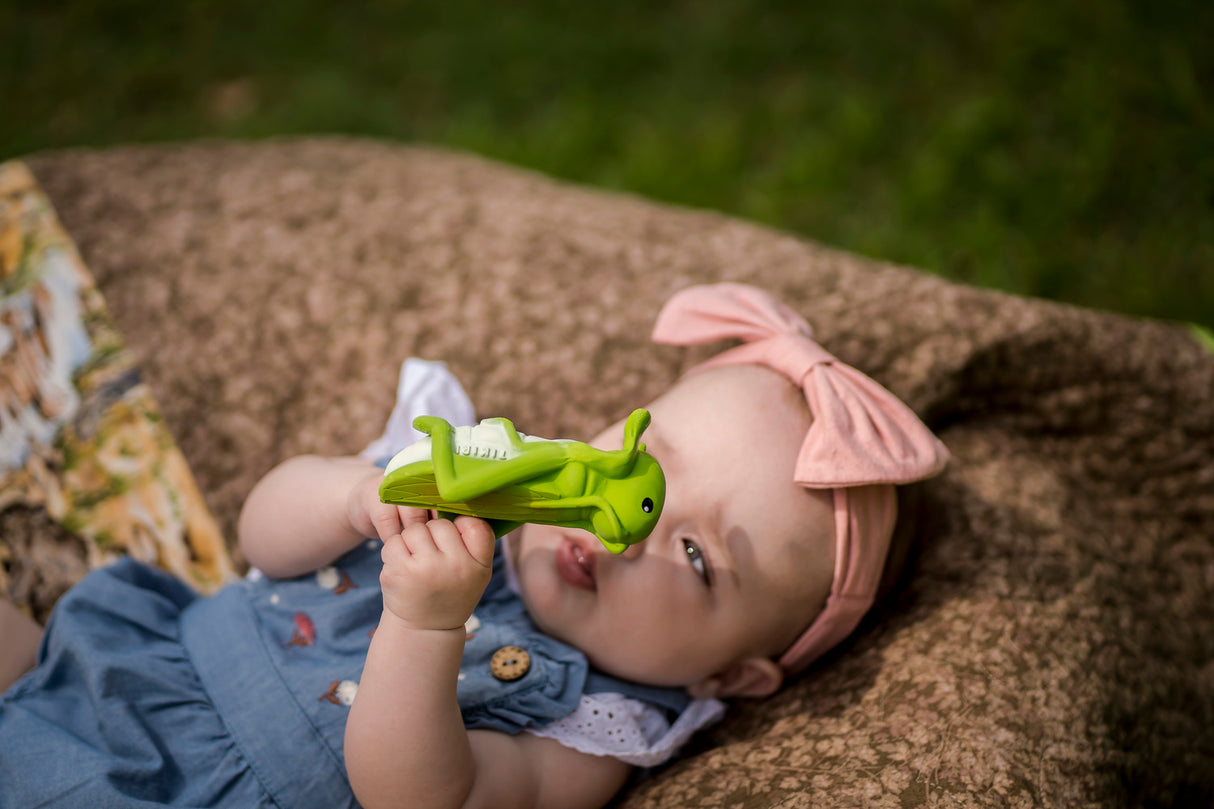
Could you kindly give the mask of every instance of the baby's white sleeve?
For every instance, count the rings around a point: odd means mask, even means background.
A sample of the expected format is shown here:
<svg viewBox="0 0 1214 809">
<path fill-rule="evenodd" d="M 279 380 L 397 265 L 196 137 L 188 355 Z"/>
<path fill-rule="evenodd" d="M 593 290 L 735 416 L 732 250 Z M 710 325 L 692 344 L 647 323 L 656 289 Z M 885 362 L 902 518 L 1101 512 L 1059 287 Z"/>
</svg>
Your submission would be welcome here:
<svg viewBox="0 0 1214 809">
<path fill-rule="evenodd" d="M 411 426 L 415 416 L 430 415 L 442 417 L 453 426 L 472 425 L 476 420 L 473 406 L 462 386 L 442 362 L 408 358 L 401 364 L 395 405 L 386 422 L 383 434 L 371 443 L 360 453 L 360 457 L 372 461 L 393 456 L 402 449 L 425 436 Z"/>
<path fill-rule="evenodd" d="M 648 767 L 661 764 L 674 755 L 697 730 L 719 720 L 725 711 L 725 704 L 717 700 L 693 700 L 672 724 L 665 717 L 661 710 L 644 702 L 615 693 L 583 694 L 577 708 L 564 718 L 538 728 L 530 728 L 526 731 L 542 738 L 549 738 L 580 752 L 613 757 L 635 766 Z"/>
</svg>

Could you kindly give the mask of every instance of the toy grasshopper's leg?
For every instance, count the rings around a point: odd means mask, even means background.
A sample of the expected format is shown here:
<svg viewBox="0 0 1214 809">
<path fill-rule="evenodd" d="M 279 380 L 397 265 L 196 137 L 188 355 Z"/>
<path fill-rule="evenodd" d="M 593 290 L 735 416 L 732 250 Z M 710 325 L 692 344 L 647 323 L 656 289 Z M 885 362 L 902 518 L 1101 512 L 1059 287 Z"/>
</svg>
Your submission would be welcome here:
<svg viewBox="0 0 1214 809">
<path fill-rule="evenodd" d="M 451 496 L 443 482 L 455 479 L 454 463 L 453 428 L 446 420 L 433 416 L 418 416 L 413 423 L 414 428 L 429 435 L 431 439 L 431 461 L 440 496 L 451 503 L 458 499 Z"/>
<path fill-rule="evenodd" d="M 609 501 L 600 495 L 589 494 L 584 496 L 566 498 L 558 502 L 539 501 L 527 504 L 537 510 L 562 508 L 567 509 L 590 508 L 600 515 L 606 517 L 611 529 L 603 532 L 601 524 L 595 527 L 593 518 L 586 524 L 580 526 L 594 533 L 602 544 L 613 554 L 618 554 L 627 549 L 629 540 L 624 540 L 625 530 Z M 629 541 L 636 542 L 638 538 Z M 562 523 L 568 525 L 573 523 Z"/>
<path fill-rule="evenodd" d="M 539 509 L 575 508 L 591 507 L 602 510 L 611 510 L 611 505 L 609 501 L 600 495 L 592 494 L 587 494 L 581 496 L 567 497 L 557 500 L 539 500 L 527 503 L 529 507 Z"/>
<path fill-rule="evenodd" d="M 610 478 L 619 478 L 625 476 L 631 469 L 639 452 L 644 450 L 644 445 L 639 443 L 640 434 L 649 426 L 651 418 L 647 410 L 639 409 L 633 411 L 625 422 L 623 447 L 619 450 L 604 451 L 587 445 L 578 445 L 571 454 L 572 458 Z"/>
<path fill-rule="evenodd" d="M 614 508 L 608 499 L 600 495 L 592 494 L 587 494 L 579 497 L 568 497 L 555 501 L 536 500 L 527 504 L 530 508 L 539 510 L 548 509 L 568 509 L 591 508 L 607 516 L 617 531 L 622 533 L 623 527 L 615 513 Z"/>
<path fill-rule="evenodd" d="M 501 461 L 485 461 L 457 472 L 455 468 L 455 453 L 453 443 L 454 430 L 446 421 L 436 417 L 423 416 L 414 420 L 414 427 L 431 435 L 432 443 L 432 462 L 436 484 L 442 498 L 449 503 L 462 503 L 509 485 L 521 483 L 562 466 L 568 459 L 568 452 L 565 444 L 554 442 L 523 442 L 508 421 L 504 422 L 508 439 L 519 453 L 516 457 Z"/>
</svg>

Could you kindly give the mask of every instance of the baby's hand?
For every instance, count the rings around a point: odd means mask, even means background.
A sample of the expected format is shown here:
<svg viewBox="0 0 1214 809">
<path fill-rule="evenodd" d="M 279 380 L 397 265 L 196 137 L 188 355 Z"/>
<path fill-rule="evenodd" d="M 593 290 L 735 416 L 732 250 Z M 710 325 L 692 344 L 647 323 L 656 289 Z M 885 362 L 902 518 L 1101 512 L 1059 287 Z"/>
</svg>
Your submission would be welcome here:
<svg viewBox="0 0 1214 809">
<path fill-rule="evenodd" d="M 408 524 L 402 533 L 386 539 L 382 553 L 384 566 L 380 577 L 385 609 L 411 628 L 434 630 L 461 629 L 477 604 L 491 577 L 495 538 L 492 528 L 484 520 L 460 515 L 454 522 L 443 519 Z"/>
<path fill-rule="evenodd" d="M 347 499 L 347 517 L 352 527 L 364 536 L 375 537 L 385 541 L 399 534 L 410 525 L 416 524 L 423 525 L 430 519 L 430 512 L 426 509 L 383 503 L 379 497 L 379 486 L 383 476 L 379 471 L 369 474 L 351 489 Z"/>
</svg>

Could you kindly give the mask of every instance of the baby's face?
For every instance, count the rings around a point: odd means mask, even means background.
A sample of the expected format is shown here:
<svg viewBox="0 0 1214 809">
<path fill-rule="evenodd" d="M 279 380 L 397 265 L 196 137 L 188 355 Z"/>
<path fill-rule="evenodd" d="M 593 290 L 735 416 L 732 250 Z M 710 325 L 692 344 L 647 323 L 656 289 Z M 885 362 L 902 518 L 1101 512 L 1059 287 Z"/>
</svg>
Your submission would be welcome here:
<svg viewBox="0 0 1214 809">
<path fill-rule="evenodd" d="M 801 393 L 777 373 L 753 365 L 708 370 L 688 377 L 648 406 L 654 421 L 641 439 L 663 467 L 668 485 L 664 510 L 651 537 L 618 556 L 609 555 L 593 535 L 575 529 L 527 524 L 509 541 L 523 598 L 533 619 L 544 631 L 582 650 L 597 668 L 620 677 L 654 685 L 692 685 L 721 672 L 745 657 L 772 657 L 789 645 L 825 603 L 833 573 L 833 507 L 830 493 L 809 491 L 793 483 L 794 462 L 810 421 Z M 601 448 L 619 448 L 622 438 L 622 422 L 603 432 L 591 442 Z"/>
</svg>

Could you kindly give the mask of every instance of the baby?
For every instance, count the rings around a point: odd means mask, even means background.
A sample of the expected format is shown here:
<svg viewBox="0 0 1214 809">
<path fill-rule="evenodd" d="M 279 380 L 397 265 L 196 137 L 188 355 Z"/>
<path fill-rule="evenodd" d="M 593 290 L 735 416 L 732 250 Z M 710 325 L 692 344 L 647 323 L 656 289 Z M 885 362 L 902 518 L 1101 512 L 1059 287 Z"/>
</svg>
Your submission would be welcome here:
<svg viewBox="0 0 1214 809">
<path fill-rule="evenodd" d="M 730 283 L 682 290 L 659 315 L 655 340 L 686 344 L 734 337 L 745 343 L 700 366 L 647 406 L 653 420 L 643 439 L 667 476 L 666 506 L 651 536 L 614 557 L 586 531 L 528 524 L 496 543 L 490 525 L 476 518 L 432 519 L 429 512 L 379 502 L 380 469 L 360 459 L 295 458 L 272 470 L 250 493 L 239 523 L 240 548 L 265 577 L 233 585 L 202 599 L 162 572 L 127 561 L 91 574 L 61 601 L 46 630 L 37 667 L 0 700 L 0 806 L 129 803 L 188 805 L 285 805 L 599 807 L 610 801 L 635 767 L 661 763 L 696 729 L 720 717 L 723 698 L 767 696 L 852 632 L 872 604 L 885 570 L 896 514 L 895 485 L 931 477 L 946 464 L 947 451 L 903 403 L 813 342 L 803 320 L 759 290 Z M 602 449 L 621 446 L 622 421 L 591 440 Z"/>
</svg>

